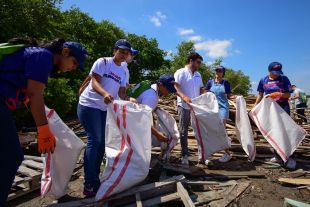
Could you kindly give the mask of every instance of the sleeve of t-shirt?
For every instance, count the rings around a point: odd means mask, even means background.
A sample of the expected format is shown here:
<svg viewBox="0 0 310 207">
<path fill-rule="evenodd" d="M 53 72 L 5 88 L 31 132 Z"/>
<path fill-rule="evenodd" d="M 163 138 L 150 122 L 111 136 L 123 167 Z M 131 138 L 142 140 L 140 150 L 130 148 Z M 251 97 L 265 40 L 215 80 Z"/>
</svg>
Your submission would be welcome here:
<svg viewBox="0 0 310 207">
<path fill-rule="evenodd" d="M 289 88 L 291 85 L 290 80 L 285 76 L 283 76 L 283 92 L 285 93 L 289 93 Z"/>
<path fill-rule="evenodd" d="M 232 93 L 230 83 L 228 81 L 224 81 L 224 86 L 226 95 L 227 94 L 231 94 Z"/>
<path fill-rule="evenodd" d="M 106 66 L 105 63 L 104 59 L 102 58 L 98 58 L 100 59 L 96 60 L 92 67 L 90 73 L 92 73 L 90 74 L 95 73 L 101 76 L 102 77 L 105 71 Z"/>
<path fill-rule="evenodd" d="M 157 107 L 158 102 L 158 98 L 156 94 L 155 95 L 155 91 L 154 94 L 147 97 L 148 98 L 143 98 L 142 103 L 140 103 L 148 106 L 153 110 Z"/>
<path fill-rule="evenodd" d="M 261 79 L 258 85 L 257 90 L 259 92 L 264 93 L 265 91 L 263 87 L 263 79 Z"/>
<path fill-rule="evenodd" d="M 174 73 L 175 82 L 179 84 L 181 84 L 182 79 L 181 74 L 181 73 L 179 70 Z"/>
<path fill-rule="evenodd" d="M 53 63 L 53 56 L 50 52 L 44 51 L 36 51 L 38 52 L 34 52 L 27 57 L 25 64 L 25 77 L 28 79 L 34 80 L 42 83 L 45 84 L 47 83 L 49 75 L 52 70 L 54 66 Z"/>
<path fill-rule="evenodd" d="M 206 85 L 206 90 L 209 91 L 210 91 L 210 90 L 212 86 L 212 80 L 208 80 L 208 81 Z"/>
</svg>

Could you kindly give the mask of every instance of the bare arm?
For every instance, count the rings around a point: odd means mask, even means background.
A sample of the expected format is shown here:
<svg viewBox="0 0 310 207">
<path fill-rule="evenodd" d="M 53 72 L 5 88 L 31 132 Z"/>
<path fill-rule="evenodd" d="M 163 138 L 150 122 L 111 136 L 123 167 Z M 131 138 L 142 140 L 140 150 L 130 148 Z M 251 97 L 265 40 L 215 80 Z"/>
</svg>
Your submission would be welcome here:
<svg viewBox="0 0 310 207">
<path fill-rule="evenodd" d="M 168 138 L 162 133 L 154 127 L 151 128 L 151 133 L 161 142 L 168 142 Z"/>
<path fill-rule="evenodd" d="M 43 94 L 44 94 L 45 84 L 42 83 L 34 80 L 28 80 L 27 85 L 27 94 L 29 98 L 32 115 L 37 126 L 40 126 L 45 125 L 48 123 L 47 120 L 45 113 L 44 103 L 44 99 Z"/>
<path fill-rule="evenodd" d="M 255 107 L 259 102 L 260 104 L 261 99 L 262 101 L 263 95 L 265 93 L 259 92 L 258 97 L 257 95 L 256 101 L 254 105 Z"/>
<path fill-rule="evenodd" d="M 105 91 L 105 89 L 101 86 L 100 82 L 101 84 L 101 79 L 103 78 L 99 75 L 95 73 L 92 73 L 92 79 L 91 77 L 92 83 L 92 88 L 99 94 L 104 97 L 109 94 L 107 93 L 109 92 Z"/>
<path fill-rule="evenodd" d="M 113 102 L 114 98 L 115 97 L 113 97 L 102 87 L 100 83 L 101 83 L 101 78 L 103 78 L 99 75 L 95 73 L 92 73 L 92 88 L 99 94 L 104 97 L 104 103 L 108 104 L 112 102 Z"/>
<path fill-rule="evenodd" d="M 191 99 L 184 94 L 183 93 L 181 89 L 181 88 L 180 84 L 176 83 L 175 82 L 174 86 L 177 92 L 176 93 L 177 97 L 178 96 L 184 101 L 188 103 L 191 103 L 192 102 Z"/>
</svg>

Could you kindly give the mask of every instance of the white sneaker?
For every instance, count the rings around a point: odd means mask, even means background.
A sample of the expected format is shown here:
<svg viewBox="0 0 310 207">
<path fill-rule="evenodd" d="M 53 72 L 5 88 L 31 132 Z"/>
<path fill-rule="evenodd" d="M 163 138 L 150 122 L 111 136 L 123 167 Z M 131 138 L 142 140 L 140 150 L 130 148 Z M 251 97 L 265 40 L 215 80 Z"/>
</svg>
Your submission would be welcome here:
<svg viewBox="0 0 310 207">
<path fill-rule="evenodd" d="M 212 161 L 207 159 L 206 159 L 204 163 L 205 163 L 206 166 L 208 166 L 212 165 Z"/>
<path fill-rule="evenodd" d="M 288 169 L 295 170 L 296 166 L 296 161 L 292 158 L 290 157 L 287 162 L 286 165 L 286 166 Z"/>
<path fill-rule="evenodd" d="M 232 157 L 231 156 L 230 154 L 226 153 L 220 158 L 219 157 L 219 162 L 225 163 L 226 162 L 230 161 Z"/>
<path fill-rule="evenodd" d="M 189 165 L 188 156 L 183 156 L 182 159 L 182 164 L 185 165 Z"/>
<path fill-rule="evenodd" d="M 267 157 L 266 161 L 269 162 L 275 163 L 279 163 L 282 161 L 276 156 L 274 157 L 273 157 L 269 159 Z"/>
</svg>

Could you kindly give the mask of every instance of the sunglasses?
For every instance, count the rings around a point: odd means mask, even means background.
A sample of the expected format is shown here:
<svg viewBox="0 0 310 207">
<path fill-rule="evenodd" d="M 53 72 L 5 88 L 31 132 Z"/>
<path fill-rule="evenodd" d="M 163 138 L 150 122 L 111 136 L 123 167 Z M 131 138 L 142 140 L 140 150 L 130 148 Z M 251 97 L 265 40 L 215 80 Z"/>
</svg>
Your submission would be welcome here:
<svg viewBox="0 0 310 207">
<path fill-rule="evenodd" d="M 202 61 L 198 60 L 196 60 L 196 63 L 201 64 L 202 64 Z"/>
<path fill-rule="evenodd" d="M 214 71 L 221 73 L 223 73 L 223 70 L 219 69 L 217 69 Z"/>
</svg>

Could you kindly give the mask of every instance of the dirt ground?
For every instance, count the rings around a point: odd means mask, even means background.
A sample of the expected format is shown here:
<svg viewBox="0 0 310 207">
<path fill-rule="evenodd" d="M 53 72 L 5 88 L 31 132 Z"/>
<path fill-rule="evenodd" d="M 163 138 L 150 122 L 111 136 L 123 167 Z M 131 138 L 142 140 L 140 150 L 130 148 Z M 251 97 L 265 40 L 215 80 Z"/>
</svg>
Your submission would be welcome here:
<svg viewBox="0 0 310 207">
<path fill-rule="evenodd" d="M 189 175 L 186 175 L 187 179 L 192 179 L 197 180 L 204 179 L 205 176 L 208 176 L 209 171 L 224 171 L 228 173 L 236 173 L 253 171 L 266 176 L 265 178 L 252 178 L 246 179 L 251 181 L 251 184 L 243 194 L 242 194 L 229 205 L 234 207 L 238 206 L 243 207 L 264 207 L 268 206 L 273 207 L 283 207 L 283 202 L 285 197 L 304 202 L 310 203 L 310 191 L 307 189 L 298 189 L 297 186 L 288 185 L 284 185 L 278 182 L 278 178 L 283 177 L 296 177 L 300 178 L 305 177 L 304 171 L 309 170 L 309 166 L 298 165 L 298 170 L 294 171 L 289 171 L 283 168 L 268 169 L 271 167 L 257 162 L 251 163 L 245 159 L 233 157 L 233 158 L 230 162 L 223 164 L 218 162 L 214 156 L 213 166 L 207 167 L 197 163 L 196 161 L 197 157 L 197 152 L 194 150 L 190 150 L 190 162 L 191 166 L 197 166 L 202 168 L 205 174 L 193 177 Z M 8 203 L 8 207 L 18 206 L 23 207 L 34 207 L 45 206 L 54 203 L 53 199 L 47 197 L 41 198 L 38 190 L 34 192 L 14 200 Z M 68 194 L 59 200 L 58 203 L 75 200 L 83 198 L 82 192 L 83 188 L 83 167 L 78 172 L 72 179 L 69 185 Z M 158 181 L 162 170 L 157 163 L 151 170 L 146 182 L 153 182 Z M 171 157 L 171 162 L 175 163 L 179 162 L 179 152 L 180 146 L 176 146 L 176 150 Z M 172 203 L 164 206 L 183 206 L 180 204 L 176 203 Z M 152 161 L 158 160 L 158 154 L 152 155 Z M 173 172 L 167 176 L 177 175 L 177 172 Z M 310 178 L 309 173 L 307 178 Z"/>
</svg>

